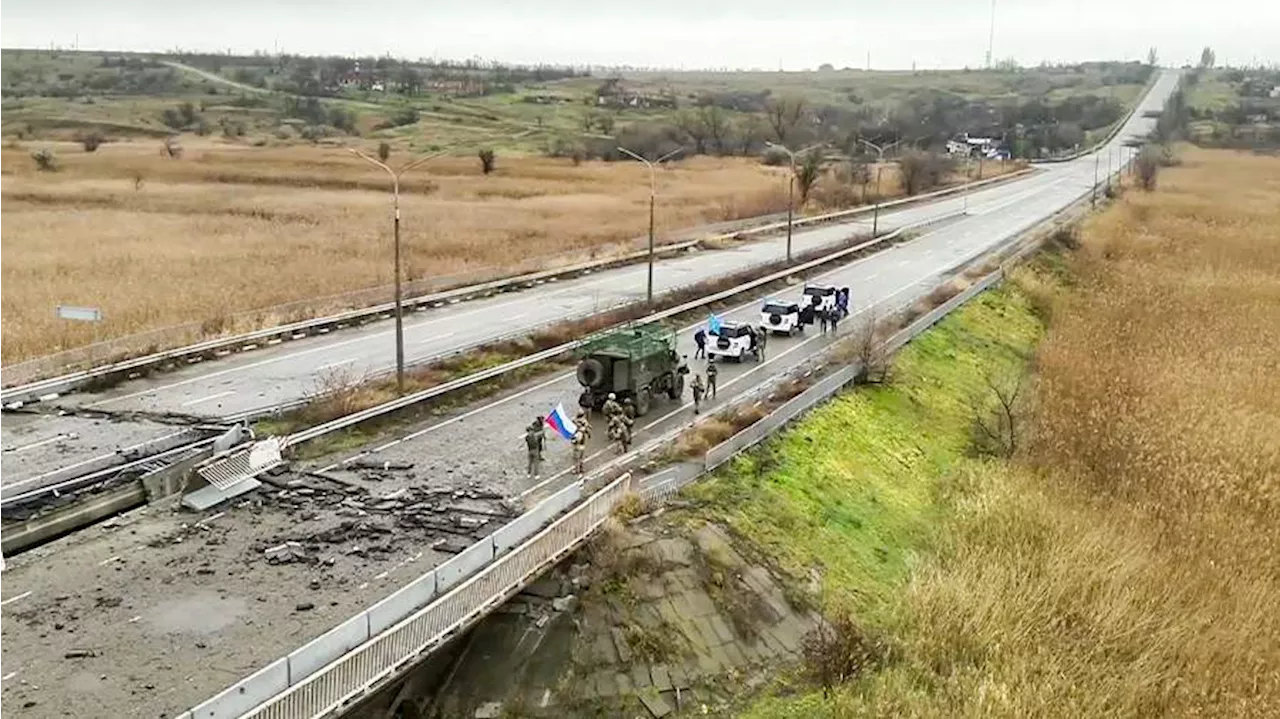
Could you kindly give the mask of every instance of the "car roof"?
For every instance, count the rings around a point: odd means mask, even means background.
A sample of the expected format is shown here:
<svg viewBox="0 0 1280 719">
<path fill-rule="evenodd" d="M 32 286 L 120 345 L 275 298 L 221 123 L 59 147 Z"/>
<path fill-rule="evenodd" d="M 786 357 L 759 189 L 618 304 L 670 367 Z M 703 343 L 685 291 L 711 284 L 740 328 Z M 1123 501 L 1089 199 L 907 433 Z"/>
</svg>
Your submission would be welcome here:
<svg viewBox="0 0 1280 719">
<path fill-rule="evenodd" d="M 763 308 L 774 307 L 784 308 L 793 311 L 798 311 L 799 307 L 796 302 L 780 300 L 766 300 L 762 306 Z"/>
<path fill-rule="evenodd" d="M 818 284 L 806 284 L 804 289 L 807 290 L 811 289 L 824 290 L 833 290 L 836 288 L 832 285 Z"/>
</svg>

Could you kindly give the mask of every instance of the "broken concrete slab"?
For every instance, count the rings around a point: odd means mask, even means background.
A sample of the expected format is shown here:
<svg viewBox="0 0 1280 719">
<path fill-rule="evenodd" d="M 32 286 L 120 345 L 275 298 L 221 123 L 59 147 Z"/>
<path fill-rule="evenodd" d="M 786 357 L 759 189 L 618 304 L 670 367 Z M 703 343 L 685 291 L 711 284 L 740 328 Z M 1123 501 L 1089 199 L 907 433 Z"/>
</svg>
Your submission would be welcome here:
<svg viewBox="0 0 1280 719">
<path fill-rule="evenodd" d="M 673 709 L 669 703 L 654 689 L 648 689 L 639 693 L 639 698 L 645 707 L 655 719 L 660 719 L 672 713 Z"/>
<path fill-rule="evenodd" d="M 257 479 L 249 478 L 235 484 L 224 490 L 210 485 L 185 495 L 181 502 L 182 506 L 195 511 L 204 511 L 229 500 L 241 496 L 262 486 L 261 482 Z"/>
</svg>

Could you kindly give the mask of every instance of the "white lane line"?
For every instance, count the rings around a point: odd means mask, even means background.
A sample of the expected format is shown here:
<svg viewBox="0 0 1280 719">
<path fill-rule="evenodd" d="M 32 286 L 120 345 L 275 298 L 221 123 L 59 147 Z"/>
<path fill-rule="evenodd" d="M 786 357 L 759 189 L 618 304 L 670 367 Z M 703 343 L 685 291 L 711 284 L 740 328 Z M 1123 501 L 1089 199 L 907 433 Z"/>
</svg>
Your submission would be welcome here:
<svg viewBox="0 0 1280 719">
<path fill-rule="evenodd" d="M 4 448 L 4 452 L 9 453 L 19 453 L 65 439 L 75 439 L 78 435 L 67 433 L 59 433 L 58 435 L 25 445 L 17 447 Z"/>
<path fill-rule="evenodd" d="M 317 367 L 316 372 L 321 371 L 352 363 L 356 361 L 355 357 L 333 362 Z"/>
<path fill-rule="evenodd" d="M 0 678 L 0 682 L 6 681 L 17 675 L 18 671 L 14 671 L 7 674 Z"/>
<path fill-rule="evenodd" d="M 435 335 L 417 341 L 416 344 L 425 344 L 431 342 L 436 342 L 453 336 L 457 334 L 457 332 L 449 332 Z"/>
<path fill-rule="evenodd" d="M 28 591 L 14 597 L 1 601 L 0 602 L 0 606 L 8 605 L 9 603 L 20 600 L 32 594 L 32 591 Z"/>
<path fill-rule="evenodd" d="M 121 557 L 119 555 L 115 555 L 99 562 L 99 566 L 101 566 L 120 560 Z"/>
<path fill-rule="evenodd" d="M 211 395 L 201 398 L 181 403 L 180 406 L 187 407 L 235 394 L 234 390 L 227 391 Z"/>
</svg>

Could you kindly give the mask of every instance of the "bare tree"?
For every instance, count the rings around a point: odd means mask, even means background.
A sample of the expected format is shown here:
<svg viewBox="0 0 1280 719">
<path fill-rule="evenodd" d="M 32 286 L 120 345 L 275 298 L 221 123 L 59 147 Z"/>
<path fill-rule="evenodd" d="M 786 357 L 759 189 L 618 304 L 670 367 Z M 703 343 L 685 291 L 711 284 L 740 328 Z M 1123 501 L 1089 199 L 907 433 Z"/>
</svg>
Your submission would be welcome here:
<svg viewBox="0 0 1280 719">
<path fill-rule="evenodd" d="M 694 146 L 694 154 L 705 154 L 706 142 L 709 133 L 701 113 L 688 109 L 678 111 L 674 118 L 675 125 L 679 130 Z"/>
<path fill-rule="evenodd" d="M 975 449 L 981 453 L 1010 457 L 1016 452 L 1020 438 L 1019 432 L 1020 408 L 1019 398 L 1024 384 L 1023 375 L 1019 373 L 1007 378 L 998 379 L 990 375 L 983 377 L 988 392 L 974 403 L 973 441 Z"/>
<path fill-rule="evenodd" d="M 853 336 L 854 360 L 859 367 L 856 382 L 862 384 L 882 384 L 888 382 L 890 365 L 889 356 L 885 350 L 882 332 L 885 328 L 881 324 L 878 313 L 874 307 L 867 311 L 868 315 Z"/>
<path fill-rule="evenodd" d="M 806 106 L 804 99 L 798 96 L 771 99 L 766 107 L 766 118 L 772 130 L 778 144 L 785 144 L 800 121 L 805 114 Z"/>
<path fill-rule="evenodd" d="M 1147 65 L 1154 67 L 1158 64 L 1158 55 L 1156 47 L 1153 46 L 1149 48 L 1147 56 Z"/>
<path fill-rule="evenodd" d="M 831 690 L 841 683 L 859 676 L 862 672 L 873 668 L 885 658 L 887 653 L 884 643 L 869 636 L 856 622 L 848 612 L 840 612 L 830 622 L 822 621 L 801 640 L 801 651 L 807 672 L 823 689 L 824 698 L 829 698 Z"/>
<path fill-rule="evenodd" d="M 936 154 L 913 150 L 905 153 L 899 159 L 899 169 L 905 193 L 910 196 L 931 188 L 941 183 L 945 174 L 950 168 L 950 163 Z"/>
<path fill-rule="evenodd" d="M 850 160 L 848 163 L 848 175 L 850 183 L 856 185 L 860 186 L 860 195 L 859 204 L 867 204 L 867 187 L 870 182 L 872 174 L 870 166 L 866 163 L 858 160 Z"/>
<path fill-rule="evenodd" d="M 162 151 L 164 155 L 172 159 L 180 159 L 183 153 L 183 149 L 178 137 L 174 135 L 170 135 L 163 140 Z"/>
<path fill-rule="evenodd" d="M 81 135 L 77 138 L 80 142 L 85 152 L 91 153 L 96 151 L 103 142 L 104 138 L 102 134 L 96 131 L 91 131 Z"/>
<path fill-rule="evenodd" d="M 805 154 L 801 163 L 795 167 L 795 178 L 800 195 L 800 207 L 805 204 L 812 190 L 816 185 L 821 176 L 824 157 L 821 148 L 817 148 Z"/>
<path fill-rule="evenodd" d="M 723 155 L 728 153 L 728 144 L 731 129 L 728 118 L 721 108 L 715 105 L 708 105 L 700 109 L 700 120 L 717 154 Z"/>
<path fill-rule="evenodd" d="M 1144 146 L 1134 161 L 1134 166 L 1139 186 L 1145 191 L 1151 192 L 1156 189 L 1161 160 L 1159 151 L 1152 147 Z"/>
<path fill-rule="evenodd" d="M 1202 51 L 1199 66 L 1200 68 L 1209 69 L 1215 65 L 1216 55 L 1210 46 L 1205 46 Z"/>
<path fill-rule="evenodd" d="M 763 127 L 763 122 L 759 115 L 748 114 L 735 123 L 736 145 L 741 156 L 749 156 L 762 141 Z"/>
</svg>

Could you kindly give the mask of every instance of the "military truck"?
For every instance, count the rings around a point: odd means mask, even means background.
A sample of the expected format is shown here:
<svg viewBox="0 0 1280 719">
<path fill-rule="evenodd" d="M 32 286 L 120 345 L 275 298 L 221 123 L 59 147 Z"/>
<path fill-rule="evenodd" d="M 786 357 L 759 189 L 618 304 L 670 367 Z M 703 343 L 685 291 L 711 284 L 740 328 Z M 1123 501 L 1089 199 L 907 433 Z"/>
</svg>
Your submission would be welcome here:
<svg viewBox="0 0 1280 719">
<path fill-rule="evenodd" d="M 674 331 L 657 323 L 652 323 L 610 332 L 588 342 L 579 351 L 581 358 L 575 374 L 584 389 L 578 401 L 584 409 L 600 409 L 610 393 L 616 394 L 619 403 L 631 398 L 634 402 L 637 416 L 647 414 L 654 396 L 662 394 L 673 400 L 680 400 L 684 389 L 684 377 L 681 371 Z"/>
</svg>

